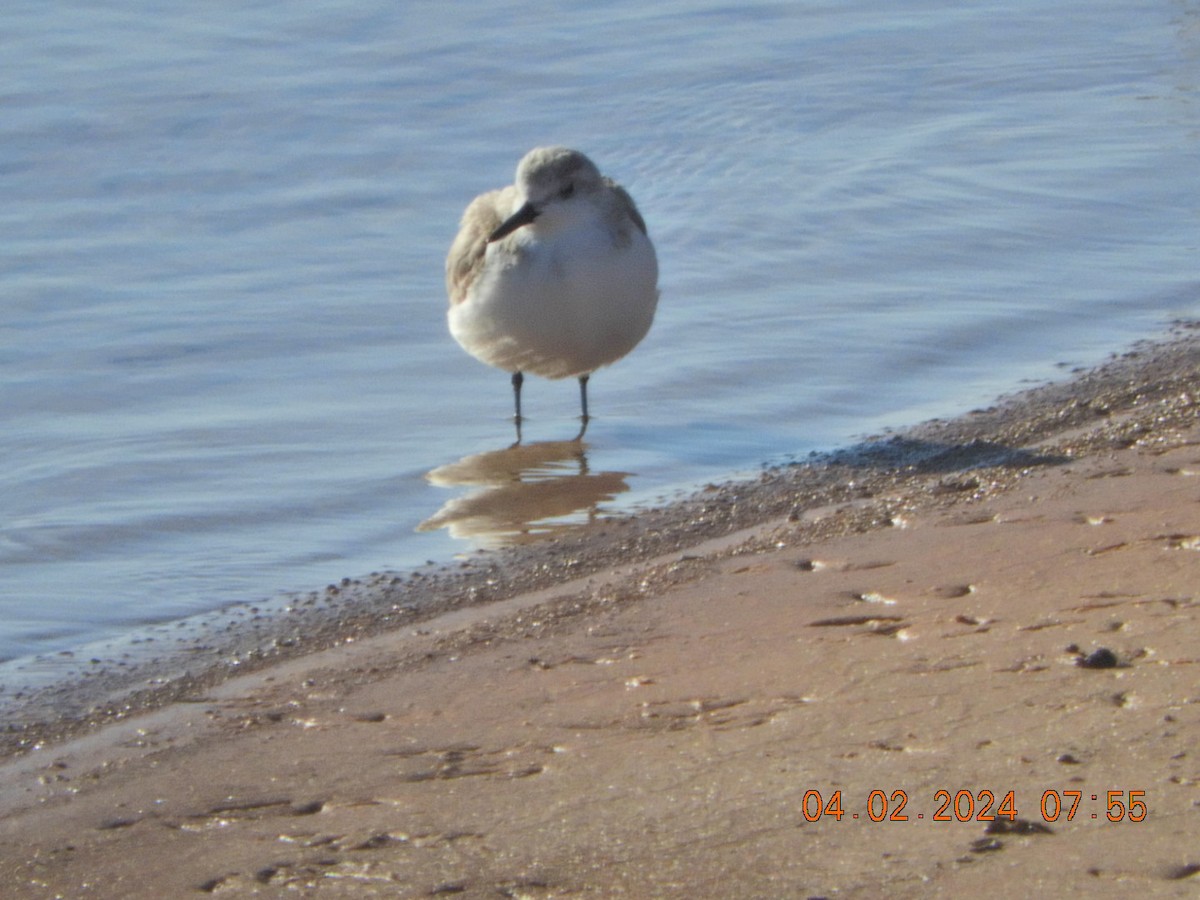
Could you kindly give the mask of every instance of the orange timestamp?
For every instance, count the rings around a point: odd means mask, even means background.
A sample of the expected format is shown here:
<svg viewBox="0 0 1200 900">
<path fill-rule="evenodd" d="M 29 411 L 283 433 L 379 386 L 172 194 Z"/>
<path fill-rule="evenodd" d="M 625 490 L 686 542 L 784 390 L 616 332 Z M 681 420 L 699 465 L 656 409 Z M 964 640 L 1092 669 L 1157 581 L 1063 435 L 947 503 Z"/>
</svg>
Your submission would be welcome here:
<svg viewBox="0 0 1200 900">
<path fill-rule="evenodd" d="M 864 817 L 871 822 L 925 820 L 937 822 L 991 822 L 1000 819 L 1015 821 L 1018 816 L 1016 790 L 1010 790 L 999 796 L 991 790 L 937 790 L 933 795 L 933 808 L 929 814 L 910 808 L 909 793 L 904 790 L 883 791 L 878 789 L 870 791 L 860 812 L 847 809 L 840 788 L 827 796 L 811 788 L 804 793 L 801 811 L 805 821 L 816 822 L 826 818 L 840 821 L 847 816 L 854 821 Z M 1141 822 L 1150 814 L 1144 790 L 1109 790 L 1103 795 L 1077 790 L 1046 789 L 1041 795 L 1039 809 L 1040 818 L 1045 822 L 1072 821 L 1077 817 L 1094 820 Z"/>
</svg>

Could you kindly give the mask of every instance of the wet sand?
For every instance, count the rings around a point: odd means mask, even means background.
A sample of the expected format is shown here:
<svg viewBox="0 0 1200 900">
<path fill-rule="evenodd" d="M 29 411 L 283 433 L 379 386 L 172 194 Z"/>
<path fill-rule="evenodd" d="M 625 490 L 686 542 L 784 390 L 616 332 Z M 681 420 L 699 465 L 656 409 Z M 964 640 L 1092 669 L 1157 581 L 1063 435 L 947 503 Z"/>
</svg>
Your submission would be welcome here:
<svg viewBox="0 0 1200 900">
<path fill-rule="evenodd" d="M 6 897 L 329 896 L 601 897 L 960 896 L 974 891 L 1194 897 L 1200 874 L 1195 822 L 1200 810 L 1200 650 L 1200 334 L 1182 327 L 1172 343 L 1140 347 L 1100 369 L 948 422 L 935 422 L 748 482 L 715 487 L 686 502 L 438 573 L 379 575 L 335 587 L 337 600 L 276 617 L 270 642 L 256 629 L 239 652 L 112 701 L 81 690 L 41 715 L 31 705 L 10 723 L 0 795 L 0 852 Z"/>
</svg>

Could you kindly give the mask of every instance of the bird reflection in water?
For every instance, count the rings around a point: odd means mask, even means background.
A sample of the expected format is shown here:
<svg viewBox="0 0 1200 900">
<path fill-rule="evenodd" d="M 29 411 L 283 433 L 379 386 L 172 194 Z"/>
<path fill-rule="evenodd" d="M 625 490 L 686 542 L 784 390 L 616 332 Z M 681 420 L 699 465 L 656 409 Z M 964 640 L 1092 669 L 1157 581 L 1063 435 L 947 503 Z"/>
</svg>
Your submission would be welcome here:
<svg viewBox="0 0 1200 900">
<path fill-rule="evenodd" d="M 431 531 L 445 527 L 453 537 L 473 539 L 491 547 L 526 543 L 579 528 L 595 519 L 601 506 L 629 489 L 626 480 L 630 473 L 589 471 L 585 442 L 575 440 L 518 444 L 504 449 L 475 454 L 430 471 L 425 478 L 438 487 L 473 487 L 471 493 L 450 500 L 434 515 L 419 525 L 417 531 Z"/>
</svg>

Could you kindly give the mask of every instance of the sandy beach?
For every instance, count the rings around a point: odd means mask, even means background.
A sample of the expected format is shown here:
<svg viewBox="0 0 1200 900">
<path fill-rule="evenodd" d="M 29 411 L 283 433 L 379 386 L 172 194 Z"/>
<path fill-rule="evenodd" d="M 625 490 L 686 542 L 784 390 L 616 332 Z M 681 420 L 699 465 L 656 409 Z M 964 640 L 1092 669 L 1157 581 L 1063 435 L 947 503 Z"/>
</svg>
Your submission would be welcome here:
<svg viewBox="0 0 1200 900">
<path fill-rule="evenodd" d="M 246 675 L 219 666 L 124 708 L 32 721 L 10 731 L 0 784 L 0 866 L 6 898 L 312 897 L 953 897 L 980 894 L 1193 897 L 1200 883 L 1200 415 L 1200 334 L 1182 327 L 1171 343 L 1137 348 L 1106 366 L 963 417 L 880 438 L 809 466 L 782 467 L 748 483 L 715 486 L 692 500 L 472 564 L 450 578 L 445 612 L 411 621 L 348 612 L 295 652 L 260 658 Z M 381 576 L 354 586 L 382 609 L 420 584 Z"/>
</svg>

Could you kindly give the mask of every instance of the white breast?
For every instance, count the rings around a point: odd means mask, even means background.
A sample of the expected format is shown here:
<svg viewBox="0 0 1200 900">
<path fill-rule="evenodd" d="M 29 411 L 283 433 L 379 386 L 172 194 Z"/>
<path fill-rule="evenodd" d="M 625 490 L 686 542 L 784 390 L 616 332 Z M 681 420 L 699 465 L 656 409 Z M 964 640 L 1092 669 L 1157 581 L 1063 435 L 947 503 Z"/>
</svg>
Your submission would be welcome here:
<svg viewBox="0 0 1200 900">
<path fill-rule="evenodd" d="M 490 365 L 510 371 L 522 371 L 553 379 L 587 374 L 624 356 L 640 342 L 651 326 L 658 299 L 656 257 L 650 240 L 634 227 L 618 239 L 603 222 L 562 230 L 548 238 L 527 227 L 505 241 L 488 244 L 485 266 L 463 301 L 450 307 L 449 324 L 453 336 L 468 352 Z"/>
</svg>

